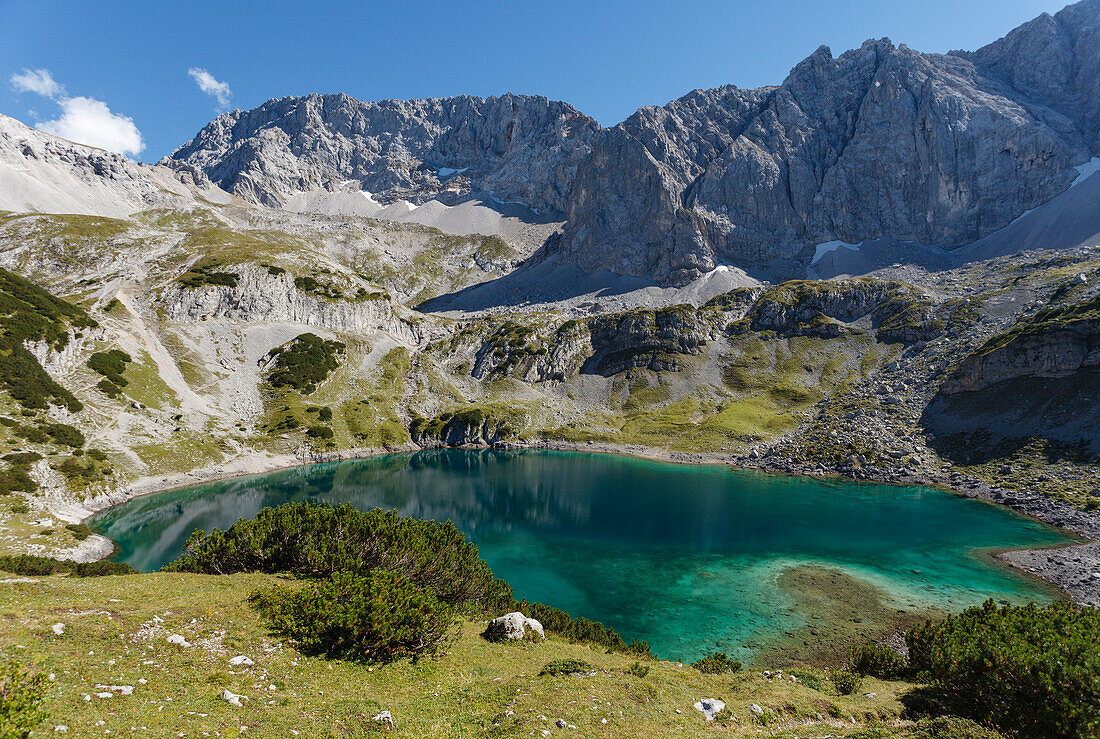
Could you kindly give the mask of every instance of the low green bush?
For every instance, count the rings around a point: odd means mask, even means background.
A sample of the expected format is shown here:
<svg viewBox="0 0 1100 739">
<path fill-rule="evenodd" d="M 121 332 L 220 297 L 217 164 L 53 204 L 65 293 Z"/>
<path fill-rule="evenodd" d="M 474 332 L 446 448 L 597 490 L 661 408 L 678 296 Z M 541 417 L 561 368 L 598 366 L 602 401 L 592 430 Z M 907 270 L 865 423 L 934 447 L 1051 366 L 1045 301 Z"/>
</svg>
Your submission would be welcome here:
<svg viewBox="0 0 1100 739">
<path fill-rule="evenodd" d="M 69 530 L 78 541 L 83 541 L 90 537 L 93 533 L 89 526 L 85 524 L 67 524 L 65 529 Z"/>
<path fill-rule="evenodd" d="M 872 642 L 851 648 L 849 656 L 849 669 L 858 674 L 885 680 L 898 680 L 903 678 L 908 670 L 908 662 L 903 656 L 888 647 Z"/>
<path fill-rule="evenodd" d="M 318 419 L 323 422 L 330 422 L 333 416 L 331 408 L 315 406 L 311 406 L 306 409 L 306 413 L 315 413 L 318 415 Z"/>
<path fill-rule="evenodd" d="M 113 349 L 106 352 L 97 352 L 92 354 L 87 363 L 88 367 L 105 377 L 105 381 L 118 388 L 125 387 L 129 382 L 121 376 L 128 363 L 132 362 L 130 355 L 120 349 Z"/>
<path fill-rule="evenodd" d="M 267 619 L 276 632 L 294 641 L 297 648 L 305 654 L 372 663 L 387 663 L 406 658 L 414 661 L 441 651 L 448 630 L 454 621 L 454 611 L 436 598 L 431 589 L 419 587 L 403 575 L 384 569 L 375 569 L 365 575 L 349 572 L 336 572 L 325 579 L 305 587 L 293 588 L 278 586 L 253 592 L 249 599 Z"/>
<path fill-rule="evenodd" d="M 543 604 L 520 601 L 508 610 L 517 610 L 539 621 L 545 630 L 573 641 L 600 645 L 607 649 L 647 657 L 651 656 L 651 651 L 647 642 L 634 641 L 627 643 L 618 633 L 601 623 L 581 617 L 573 618 L 564 610 Z"/>
<path fill-rule="evenodd" d="M 308 437 L 329 440 L 334 438 L 334 432 L 330 427 L 319 425 L 314 425 L 307 427 L 306 434 Z"/>
<path fill-rule="evenodd" d="M 29 672 L 26 668 L 15 662 L 8 662 L 0 671 L 0 737 L 16 739 L 24 739 L 49 716 L 43 708 L 48 682 L 43 675 Z"/>
<path fill-rule="evenodd" d="M 69 571 L 68 563 L 50 558 L 31 555 L 2 555 L 0 559 L 0 570 L 22 576 L 44 576 Z"/>
<path fill-rule="evenodd" d="M 268 376 L 268 383 L 275 388 L 289 387 L 307 395 L 313 392 L 339 365 L 339 356 L 345 352 L 345 345 L 340 342 L 323 339 L 311 333 L 304 333 L 285 345 L 273 350 L 274 365 Z"/>
<path fill-rule="evenodd" d="M 343 571 L 365 575 L 379 568 L 402 574 L 419 587 L 430 589 L 440 601 L 469 612 L 501 612 L 514 603 L 510 586 L 496 578 L 478 554 L 477 546 L 470 544 L 451 522 L 442 523 L 403 516 L 396 512 L 378 509 L 362 512 L 347 504 L 336 507 L 301 503 L 290 503 L 262 510 L 253 521 L 240 520 L 225 531 L 215 530 L 207 534 L 197 530 L 187 541 L 183 554 L 164 569 L 222 575 L 237 572 L 293 573 L 304 577 L 321 578 Z"/>
<path fill-rule="evenodd" d="M 82 563 L 31 555 L 0 555 L 0 570 L 23 576 L 46 576 L 65 573 L 78 577 L 89 577 L 113 575 L 137 574 L 137 570 L 124 563 L 105 561 Z"/>
<path fill-rule="evenodd" d="M 85 563 L 72 563 L 70 572 L 73 576 L 80 577 L 92 577 L 116 575 L 125 575 L 140 574 L 137 570 L 131 566 L 125 563 L 109 561 L 96 561 Z"/>
<path fill-rule="evenodd" d="M 539 676 L 553 676 L 592 671 L 592 665 L 585 661 L 577 659 L 559 659 L 548 662 L 539 672 Z"/>
<path fill-rule="evenodd" d="M 36 452 L 16 452 L 4 455 L 2 459 L 14 465 L 28 465 L 43 459 L 42 455 Z"/>
<path fill-rule="evenodd" d="M 643 678 L 649 674 L 651 668 L 650 665 L 644 665 L 638 662 L 634 662 L 626 670 L 627 673 L 636 677 Z"/>
<path fill-rule="evenodd" d="M 837 693 L 840 695 L 851 695 L 857 692 L 862 685 L 862 677 L 858 674 L 845 670 L 837 670 L 829 673 L 829 679 Z"/>
<path fill-rule="evenodd" d="M 691 664 L 693 668 L 705 674 L 737 673 L 743 668 L 740 662 L 732 660 L 725 653 L 719 652 L 715 652 L 704 657 Z"/>
<path fill-rule="evenodd" d="M 792 670 L 791 674 L 798 679 L 798 681 L 813 690 L 823 691 L 826 685 L 825 681 L 820 674 L 806 670 Z"/>
<path fill-rule="evenodd" d="M 941 716 L 930 718 L 924 718 L 917 722 L 910 739 L 1003 739 L 1003 735 L 968 719 L 954 716 Z"/>
<path fill-rule="evenodd" d="M 936 702 L 949 711 L 1022 737 L 1079 737 L 1100 735 L 1100 632 L 1100 610 L 1059 602 L 1041 608 L 1033 604 L 999 607 L 991 600 L 939 622 L 930 622 L 912 627 L 906 635 L 911 668 L 930 684 Z"/>
<path fill-rule="evenodd" d="M 42 430 L 58 444 L 69 446 L 75 448 L 79 448 L 83 446 L 85 442 L 85 436 L 77 429 L 64 423 L 51 423 L 42 427 Z"/>
<path fill-rule="evenodd" d="M 238 273 L 214 271 L 222 265 L 215 261 L 205 261 L 193 266 L 183 275 L 178 280 L 182 286 L 193 289 L 205 286 L 226 286 L 232 288 L 236 286 L 239 280 Z"/>
</svg>

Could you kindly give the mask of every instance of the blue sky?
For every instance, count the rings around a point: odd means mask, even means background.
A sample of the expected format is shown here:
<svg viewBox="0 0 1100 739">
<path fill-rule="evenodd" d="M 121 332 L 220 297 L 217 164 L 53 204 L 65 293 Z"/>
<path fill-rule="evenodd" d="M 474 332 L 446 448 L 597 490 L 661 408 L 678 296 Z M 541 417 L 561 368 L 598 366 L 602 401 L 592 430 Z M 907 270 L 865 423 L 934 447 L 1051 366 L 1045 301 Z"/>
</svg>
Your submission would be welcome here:
<svg viewBox="0 0 1100 739">
<path fill-rule="evenodd" d="M 215 2 L 0 0 L 0 112 L 69 137 L 85 137 L 144 161 L 154 161 L 191 137 L 223 109 L 255 107 L 271 97 L 341 91 L 365 100 L 529 92 L 567 101 L 606 125 L 614 125 L 642 105 L 665 103 L 691 90 L 733 83 L 745 88 L 780 83 L 792 66 L 824 43 L 837 55 L 869 38 L 887 37 L 926 52 L 979 47 L 1040 13 L 1058 11 L 1065 3 L 1034 0 L 918 0 L 910 2 L 809 0 L 662 2 L 643 0 L 531 2 L 514 1 L 384 2 Z M 50 76 L 24 74 L 46 69 Z"/>
</svg>

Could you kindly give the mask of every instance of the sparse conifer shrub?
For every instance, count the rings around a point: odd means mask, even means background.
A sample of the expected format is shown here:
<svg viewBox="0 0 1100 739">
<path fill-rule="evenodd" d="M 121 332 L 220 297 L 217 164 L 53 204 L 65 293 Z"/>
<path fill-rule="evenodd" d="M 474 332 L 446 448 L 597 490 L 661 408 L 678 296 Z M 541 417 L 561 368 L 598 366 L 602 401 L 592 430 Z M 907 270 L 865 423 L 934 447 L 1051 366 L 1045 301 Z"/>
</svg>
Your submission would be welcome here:
<svg viewBox="0 0 1100 739">
<path fill-rule="evenodd" d="M 291 503 L 261 510 L 254 520 L 237 522 L 225 531 L 195 532 L 187 542 L 182 556 L 167 566 L 165 570 L 219 574 L 242 572 L 292 573 L 306 577 L 323 578 L 344 570 L 365 576 L 379 568 L 399 573 L 421 588 L 430 589 L 440 601 L 471 613 L 483 613 L 509 607 L 513 602 L 510 586 L 496 578 L 480 557 L 476 546 L 466 541 L 452 522 L 440 523 L 402 516 L 397 512 L 378 509 L 362 512 L 347 504 L 336 507 L 301 503 Z"/>
<path fill-rule="evenodd" d="M 339 365 L 338 356 L 344 352 L 346 346 L 340 342 L 323 339 L 311 333 L 303 333 L 287 344 L 272 351 L 275 358 L 274 366 L 268 377 L 269 384 L 276 388 L 288 387 L 310 395 Z"/>
<path fill-rule="evenodd" d="M 898 680 L 903 678 L 908 669 L 907 660 L 895 651 L 885 646 L 873 642 L 869 642 L 863 645 L 851 648 L 849 659 L 849 669 L 857 674 L 870 676 L 885 680 Z"/>
<path fill-rule="evenodd" d="M 858 674 L 845 670 L 838 670 L 829 673 L 829 679 L 835 689 L 839 695 L 851 695 L 857 692 L 860 688 L 862 684 L 862 677 Z"/>
<path fill-rule="evenodd" d="M 981 606 L 971 608 L 944 620 L 915 626 L 906 634 L 910 664 L 931 685 L 935 702 L 954 713 L 1022 737 L 1073 737 L 1096 736 L 1100 731 L 1100 630 L 1100 611 L 1059 602 L 1043 608 L 1034 605 L 998 607 L 991 599 Z"/>
<path fill-rule="evenodd" d="M 742 668 L 741 663 L 730 659 L 727 654 L 720 652 L 715 652 L 696 661 L 691 666 L 697 670 L 706 674 L 713 674 L 734 673 L 739 672 Z"/>
<path fill-rule="evenodd" d="M 454 611 L 436 598 L 430 589 L 419 587 L 401 574 L 383 569 L 374 569 L 366 575 L 349 572 L 337 572 L 318 582 L 301 588 L 275 587 L 254 592 L 249 599 L 268 619 L 275 631 L 293 640 L 299 650 L 306 654 L 367 662 L 386 663 L 405 658 L 414 660 L 436 654 L 443 645 L 446 634 L 454 619 Z"/>
<path fill-rule="evenodd" d="M 31 732 L 49 716 L 43 708 L 47 686 L 46 678 L 42 675 L 32 673 L 16 662 L 9 662 L 0 671 L 0 737 L 8 737 L 22 739 L 30 736 Z"/>
<path fill-rule="evenodd" d="M 575 659 L 559 659 L 547 663 L 539 672 L 539 676 L 553 676 L 592 671 L 592 665 L 583 660 Z"/>
</svg>

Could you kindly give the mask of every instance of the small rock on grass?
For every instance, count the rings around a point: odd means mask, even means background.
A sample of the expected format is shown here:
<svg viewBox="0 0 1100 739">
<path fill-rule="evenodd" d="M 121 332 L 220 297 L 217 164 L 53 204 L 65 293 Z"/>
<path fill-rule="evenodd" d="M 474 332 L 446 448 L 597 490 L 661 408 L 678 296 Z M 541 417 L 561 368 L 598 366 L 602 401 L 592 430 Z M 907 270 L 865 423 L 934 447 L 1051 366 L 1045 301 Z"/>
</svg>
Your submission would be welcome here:
<svg viewBox="0 0 1100 739">
<path fill-rule="evenodd" d="M 382 725 L 384 731 L 391 731 L 396 729 L 397 725 L 392 716 L 391 711 L 386 710 L 373 717 L 373 721 Z"/>
<path fill-rule="evenodd" d="M 235 694 L 226 689 L 221 693 L 221 698 L 232 705 L 239 707 L 243 707 L 242 700 L 243 699 L 247 700 L 247 696 Z"/>
<path fill-rule="evenodd" d="M 55 635 L 60 636 L 64 634 L 65 628 L 65 624 L 61 623 L 56 623 L 50 628 Z"/>
<path fill-rule="evenodd" d="M 230 665 L 237 666 L 250 666 L 254 665 L 253 660 L 243 655 L 239 655 L 234 657 L 229 660 Z"/>
<path fill-rule="evenodd" d="M 725 709 L 726 705 L 723 701 L 716 699 L 704 698 L 694 704 L 695 709 L 703 713 L 707 721 L 713 721 L 716 714 Z"/>
</svg>

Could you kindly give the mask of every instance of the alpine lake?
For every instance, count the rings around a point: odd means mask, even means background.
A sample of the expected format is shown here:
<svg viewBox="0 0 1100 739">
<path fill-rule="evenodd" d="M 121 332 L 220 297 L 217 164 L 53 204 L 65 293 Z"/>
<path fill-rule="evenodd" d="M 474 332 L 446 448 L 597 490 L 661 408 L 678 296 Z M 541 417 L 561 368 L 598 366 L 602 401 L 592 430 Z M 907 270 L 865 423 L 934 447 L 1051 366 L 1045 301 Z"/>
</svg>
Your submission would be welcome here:
<svg viewBox="0 0 1100 739">
<path fill-rule="evenodd" d="M 395 509 L 406 515 L 456 523 L 495 572 L 513 586 L 516 597 L 545 603 L 609 625 L 629 640 L 647 640 L 658 657 L 691 661 L 716 650 L 746 662 L 792 661 L 837 663 L 852 642 L 893 633 L 913 622 L 994 599 L 1005 602 L 1048 601 L 1059 596 L 1042 582 L 1008 569 L 991 555 L 998 549 L 1050 546 L 1072 542 L 1065 534 L 1004 509 L 934 489 L 757 473 L 716 465 L 679 465 L 616 455 L 542 451 L 434 450 L 307 466 L 187 487 L 139 498 L 105 511 L 89 523 L 118 544 L 117 559 L 150 572 L 177 558 L 192 531 L 224 528 L 269 506 L 299 501 Z"/>
</svg>

